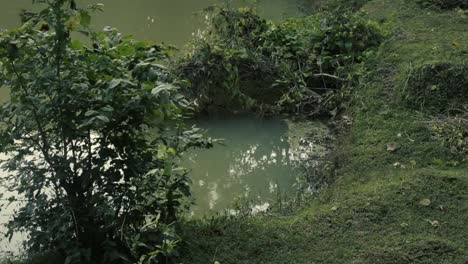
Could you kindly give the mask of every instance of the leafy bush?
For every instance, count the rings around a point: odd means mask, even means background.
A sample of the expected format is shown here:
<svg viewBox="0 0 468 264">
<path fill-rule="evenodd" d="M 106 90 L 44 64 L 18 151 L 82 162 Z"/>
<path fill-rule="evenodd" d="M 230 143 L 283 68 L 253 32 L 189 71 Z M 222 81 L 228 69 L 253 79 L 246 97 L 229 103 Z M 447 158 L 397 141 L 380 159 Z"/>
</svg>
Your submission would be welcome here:
<svg viewBox="0 0 468 264">
<path fill-rule="evenodd" d="M 348 77 L 347 66 L 353 63 L 361 61 L 367 50 L 380 44 L 383 38 L 382 32 L 377 24 L 369 21 L 363 13 L 329 11 L 305 18 L 291 19 L 279 24 L 262 19 L 251 9 L 241 9 L 237 11 L 216 8 L 209 10 L 208 22 L 209 28 L 195 40 L 193 52 L 178 65 L 181 76 L 189 80 L 193 86 L 187 92 L 196 98 L 201 110 L 208 110 L 213 106 L 233 112 L 241 110 L 298 112 L 311 115 L 318 114 L 326 114 L 340 105 L 336 92 L 345 82 Z"/>
<path fill-rule="evenodd" d="M 262 37 L 271 26 L 267 21 L 260 18 L 250 9 L 244 9 L 237 11 L 216 8 L 207 10 L 209 17 L 209 28 L 196 40 L 194 50 L 187 59 L 179 63 L 178 70 L 184 78 L 190 80 L 191 88 L 187 91 L 197 102 L 201 110 L 212 111 L 241 111 L 254 105 L 253 98 L 263 102 L 263 98 L 254 96 L 258 87 L 264 83 L 272 84 L 275 75 L 277 74 L 267 58 L 257 51 L 264 41 Z"/>
<path fill-rule="evenodd" d="M 420 4 L 421 4 L 426 7 L 434 7 L 442 9 L 453 9 L 458 8 L 467 9 L 468 7 L 468 1 L 466 0 L 419 0 Z"/>
<path fill-rule="evenodd" d="M 410 73 L 404 94 L 404 98 L 408 105 L 412 107 L 426 110 L 439 112 L 443 111 L 456 112 L 467 108 L 468 96 L 468 64 L 458 64 L 447 62 L 441 62 L 443 63 L 427 64 L 415 69 Z"/>
<path fill-rule="evenodd" d="M 37 13 L 25 13 L 23 27 L 0 34 L 0 85 L 11 89 L 11 99 L 0 109 L 0 149 L 8 158 L 2 161 L 3 169 L 9 172 L 9 176 L 1 180 L 3 187 L 18 194 L 10 201 L 25 200 L 8 225 L 10 235 L 17 231 L 28 233 L 26 248 L 31 259 L 27 262 L 51 263 L 55 257 L 61 263 L 136 263 L 142 254 L 146 263 L 153 263 L 174 253 L 173 246 L 177 240 L 172 223 L 183 208 L 184 200 L 190 193 L 186 172 L 176 164 L 178 156 L 189 147 L 210 145 L 195 129 L 187 130 L 183 125 L 184 112 L 189 109 L 189 104 L 180 93 L 177 80 L 162 64 L 170 51 L 163 47 L 122 37 L 116 30 L 108 28 L 101 32 L 91 31 L 89 11 L 100 9 L 99 5 L 90 6 L 91 10 L 77 8 L 75 0 L 33 1 L 44 3 L 47 8 Z M 90 47 L 70 38 L 72 31 L 78 31 L 89 37 Z"/>
</svg>

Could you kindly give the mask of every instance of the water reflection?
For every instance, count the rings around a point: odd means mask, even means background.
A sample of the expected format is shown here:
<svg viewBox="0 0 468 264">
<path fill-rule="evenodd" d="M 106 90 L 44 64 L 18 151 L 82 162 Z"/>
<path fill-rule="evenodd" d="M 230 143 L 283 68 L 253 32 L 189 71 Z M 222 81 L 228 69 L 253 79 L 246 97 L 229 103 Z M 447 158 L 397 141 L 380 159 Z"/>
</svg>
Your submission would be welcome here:
<svg viewBox="0 0 468 264">
<path fill-rule="evenodd" d="M 5 225 L 11 220 L 14 213 L 16 209 L 22 206 L 24 202 L 17 198 L 17 201 L 10 201 L 9 198 L 13 196 L 18 196 L 14 193 L 13 193 L 2 187 L 0 187 L 0 247 L 0 253 L 4 255 L 13 254 L 19 253 L 23 243 L 28 235 L 21 233 L 15 233 L 10 241 L 5 235 L 7 230 Z M 2 184 L 7 176 L 7 172 L 0 170 L 0 180 Z M 6 156 L 0 153 L 0 160 L 5 160 Z"/>
<path fill-rule="evenodd" d="M 254 210 L 263 208 L 266 203 L 272 202 L 279 191 L 292 193 L 292 186 L 298 173 L 297 163 L 325 154 L 319 153 L 315 150 L 322 151 L 321 147 L 315 142 L 298 137 L 291 133 L 288 124 L 281 119 L 258 120 L 254 118 L 240 118 L 232 120 L 213 120 L 197 122 L 200 127 L 208 130 L 209 137 L 224 139 L 224 144 L 209 150 L 195 150 L 185 155 L 184 165 L 191 170 L 191 174 L 196 205 L 193 208 L 193 214 L 198 215 L 210 214 L 221 211 L 232 206 L 234 201 L 240 197 L 251 199 L 261 207 Z"/>
</svg>

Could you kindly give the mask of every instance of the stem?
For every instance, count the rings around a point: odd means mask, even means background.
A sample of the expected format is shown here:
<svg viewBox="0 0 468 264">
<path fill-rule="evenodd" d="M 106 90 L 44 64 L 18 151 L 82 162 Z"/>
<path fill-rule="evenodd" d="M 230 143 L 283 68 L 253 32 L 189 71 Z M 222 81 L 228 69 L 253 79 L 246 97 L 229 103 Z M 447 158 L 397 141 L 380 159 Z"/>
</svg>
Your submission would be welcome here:
<svg viewBox="0 0 468 264">
<path fill-rule="evenodd" d="M 51 159 L 49 154 L 50 146 L 44 129 L 43 128 L 42 123 L 37 112 L 37 108 L 32 99 L 29 100 L 33 109 L 32 110 L 34 120 L 38 128 L 39 134 L 39 140 L 42 141 L 42 146 L 40 142 L 35 142 L 43 155 L 45 160 L 52 169 L 52 174 L 58 174 L 58 172 L 53 172 L 57 169 Z M 22 75 L 18 71 L 13 61 L 10 58 L 10 63 L 12 67 L 14 74 L 16 75 L 19 82 L 20 89 L 21 89 L 26 97 L 29 98 L 30 96 L 25 84 Z M 58 190 L 60 188 L 55 181 L 51 181 Z M 69 187 L 66 181 L 64 187 L 68 192 Z"/>
<path fill-rule="evenodd" d="M 88 129 L 88 136 L 87 134 L 88 140 L 88 147 L 87 152 L 88 150 L 88 158 L 87 156 L 88 163 L 88 178 L 90 182 L 88 184 L 90 185 L 88 189 L 88 197 L 91 197 L 92 191 L 93 180 L 92 179 L 92 146 L 91 131 L 92 130 Z"/>
</svg>

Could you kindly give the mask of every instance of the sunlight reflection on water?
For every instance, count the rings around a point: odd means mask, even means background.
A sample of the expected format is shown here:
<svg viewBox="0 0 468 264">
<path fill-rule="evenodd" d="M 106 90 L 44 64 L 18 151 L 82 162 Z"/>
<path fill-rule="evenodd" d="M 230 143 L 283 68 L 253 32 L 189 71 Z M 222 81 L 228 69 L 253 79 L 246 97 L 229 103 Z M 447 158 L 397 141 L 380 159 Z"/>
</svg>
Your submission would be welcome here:
<svg viewBox="0 0 468 264">
<path fill-rule="evenodd" d="M 315 143 L 302 138 L 295 138 L 291 134 L 287 122 L 279 118 L 261 120 L 246 117 L 226 120 L 205 120 L 196 123 L 201 127 L 207 130 L 210 137 L 224 139 L 223 144 L 208 150 L 195 150 L 185 155 L 184 165 L 189 169 L 195 198 L 195 205 L 192 214 L 197 216 L 208 215 L 231 208 L 236 199 L 241 198 L 251 199 L 257 204 L 272 203 L 279 191 L 293 195 L 294 191 L 292 187 L 299 172 L 297 166 L 300 161 L 311 158 L 311 155 L 316 155 L 314 149 L 323 152 L 323 148 Z"/>
</svg>

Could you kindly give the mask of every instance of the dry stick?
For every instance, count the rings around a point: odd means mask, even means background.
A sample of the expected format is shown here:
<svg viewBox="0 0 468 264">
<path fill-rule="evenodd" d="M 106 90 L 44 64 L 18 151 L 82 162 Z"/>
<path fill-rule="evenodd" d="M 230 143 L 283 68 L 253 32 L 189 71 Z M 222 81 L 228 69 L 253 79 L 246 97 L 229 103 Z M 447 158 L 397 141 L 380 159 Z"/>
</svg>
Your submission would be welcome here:
<svg viewBox="0 0 468 264">
<path fill-rule="evenodd" d="M 409 71 L 407 80 L 406 81 L 403 89 L 403 93 L 405 93 L 409 83 L 409 81 L 411 77 L 413 68 L 412 69 L 412 64 L 410 61 L 409 68 L 410 66 L 410 71 Z"/>
<path fill-rule="evenodd" d="M 463 109 L 454 108 L 450 108 L 444 111 L 446 113 L 453 110 L 457 111 L 464 114 L 468 114 L 468 111 L 462 110 Z"/>
<path fill-rule="evenodd" d="M 216 260 L 217 254 L 219 247 L 219 245 L 218 245 L 215 250 L 215 251 L 212 262 L 215 262 Z"/>
<path fill-rule="evenodd" d="M 341 81 L 344 81 L 342 82 L 346 81 L 346 79 L 341 78 L 337 76 L 325 73 L 317 73 L 319 74 L 314 74 L 314 77 L 326 77 L 334 79 Z M 326 84 L 325 87 L 326 89 Z"/>
<path fill-rule="evenodd" d="M 121 233 L 121 239 L 123 242 L 124 232 L 124 227 L 126 220 L 126 215 L 125 213 L 124 217 L 121 227 L 121 231 L 120 229 Z"/>
<path fill-rule="evenodd" d="M 314 74 L 315 77 L 321 77 L 323 84 L 325 88 L 328 88 L 326 84 L 325 79 L 322 77 L 325 77 L 325 73 L 323 73 L 322 67 L 322 63 L 319 64 L 320 73 L 318 74 Z"/>
<path fill-rule="evenodd" d="M 75 227 L 76 239 L 79 240 L 79 228 L 78 223 L 75 216 L 73 209 L 70 207 L 69 207 L 73 220 Z"/>
</svg>

